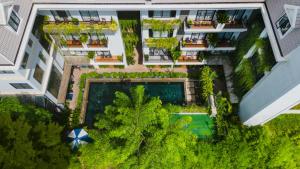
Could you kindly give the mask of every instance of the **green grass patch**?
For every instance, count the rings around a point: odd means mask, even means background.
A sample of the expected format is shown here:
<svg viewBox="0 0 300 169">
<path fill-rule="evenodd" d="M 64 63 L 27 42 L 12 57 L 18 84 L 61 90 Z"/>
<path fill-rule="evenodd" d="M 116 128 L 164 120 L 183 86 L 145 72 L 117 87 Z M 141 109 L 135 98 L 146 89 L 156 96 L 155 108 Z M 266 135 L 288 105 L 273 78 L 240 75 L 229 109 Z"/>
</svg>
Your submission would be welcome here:
<svg viewBox="0 0 300 169">
<path fill-rule="evenodd" d="M 176 121 L 181 119 L 187 116 L 190 116 L 192 119 L 191 123 L 186 126 L 186 130 L 192 133 L 198 137 L 200 139 L 211 139 L 214 133 L 214 123 L 213 119 L 206 114 L 173 114 L 171 117 L 171 123 L 175 123 Z"/>
</svg>

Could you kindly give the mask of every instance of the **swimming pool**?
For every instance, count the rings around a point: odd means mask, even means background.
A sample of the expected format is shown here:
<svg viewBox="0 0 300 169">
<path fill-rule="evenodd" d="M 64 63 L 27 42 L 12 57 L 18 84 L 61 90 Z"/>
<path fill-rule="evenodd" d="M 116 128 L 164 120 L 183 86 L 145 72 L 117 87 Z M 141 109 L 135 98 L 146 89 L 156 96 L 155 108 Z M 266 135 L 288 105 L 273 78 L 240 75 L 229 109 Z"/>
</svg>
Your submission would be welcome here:
<svg viewBox="0 0 300 169">
<path fill-rule="evenodd" d="M 185 103 L 185 97 L 184 82 L 91 82 L 89 90 L 88 101 L 86 112 L 85 121 L 88 126 L 92 126 L 94 120 L 96 115 L 100 115 L 104 112 L 105 106 L 112 104 L 115 96 L 115 91 L 120 91 L 128 94 L 130 88 L 139 85 L 143 85 L 145 88 L 145 92 L 146 96 L 153 97 L 159 96 L 164 104 L 168 103 L 177 104 L 181 105 L 181 104 Z"/>
</svg>

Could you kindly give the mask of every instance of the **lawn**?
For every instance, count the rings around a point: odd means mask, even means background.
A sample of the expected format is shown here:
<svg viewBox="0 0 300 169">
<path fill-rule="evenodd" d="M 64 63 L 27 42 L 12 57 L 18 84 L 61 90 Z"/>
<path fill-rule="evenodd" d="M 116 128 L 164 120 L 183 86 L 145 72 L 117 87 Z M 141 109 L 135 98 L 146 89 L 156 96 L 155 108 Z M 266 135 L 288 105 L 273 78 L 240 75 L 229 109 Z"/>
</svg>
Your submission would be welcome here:
<svg viewBox="0 0 300 169">
<path fill-rule="evenodd" d="M 213 119 L 206 114 L 200 114 L 192 113 L 190 114 L 173 114 L 171 117 L 171 122 L 175 122 L 186 116 L 188 116 L 192 117 L 192 121 L 187 127 L 186 125 L 186 129 L 196 135 L 198 138 L 203 139 L 211 138 L 214 132 L 214 124 Z"/>
</svg>

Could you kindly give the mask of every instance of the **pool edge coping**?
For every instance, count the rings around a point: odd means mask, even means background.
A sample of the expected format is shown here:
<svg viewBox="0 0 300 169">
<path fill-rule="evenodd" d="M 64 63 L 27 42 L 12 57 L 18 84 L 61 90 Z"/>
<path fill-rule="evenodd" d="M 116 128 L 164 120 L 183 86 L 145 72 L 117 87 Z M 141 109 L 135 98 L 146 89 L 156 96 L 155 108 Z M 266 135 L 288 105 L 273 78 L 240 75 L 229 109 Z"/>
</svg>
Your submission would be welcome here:
<svg viewBox="0 0 300 169">
<path fill-rule="evenodd" d="M 87 109 L 89 92 L 91 83 L 100 82 L 109 82 L 107 83 L 115 82 L 183 82 L 184 86 L 184 90 L 185 102 L 187 102 L 187 84 L 188 78 L 100 78 L 102 79 L 96 78 L 87 78 L 85 82 L 85 88 L 84 88 L 82 104 L 80 114 L 80 118 L 79 120 L 80 124 L 84 124 L 85 123 L 86 113 Z"/>
</svg>

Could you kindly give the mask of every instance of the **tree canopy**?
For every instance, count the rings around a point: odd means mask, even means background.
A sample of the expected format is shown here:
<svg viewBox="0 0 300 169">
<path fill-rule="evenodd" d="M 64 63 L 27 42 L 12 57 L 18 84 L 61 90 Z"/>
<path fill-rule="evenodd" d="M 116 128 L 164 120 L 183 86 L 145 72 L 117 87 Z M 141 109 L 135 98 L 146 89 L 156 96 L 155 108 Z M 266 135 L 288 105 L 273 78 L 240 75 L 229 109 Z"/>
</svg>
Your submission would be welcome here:
<svg viewBox="0 0 300 169">
<path fill-rule="evenodd" d="M 81 147 L 80 151 L 74 158 L 70 168 L 97 168 L 101 169 L 112 168 L 124 168 L 153 169 L 157 168 L 172 169 L 187 169 L 191 168 L 204 169 L 215 169 L 224 168 L 229 169 L 278 168 L 295 169 L 300 167 L 300 160 L 299 158 L 300 146 L 299 142 L 300 138 L 300 117 L 295 115 L 285 115 L 274 120 L 263 126 L 253 127 L 247 127 L 242 125 L 238 122 L 237 117 L 233 112 L 230 104 L 224 97 L 217 97 L 217 106 L 220 112 L 216 118 L 217 136 L 212 140 L 201 140 L 197 139 L 190 133 L 182 129 L 191 121 L 190 117 L 180 120 L 175 124 L 171 124 L 169 120 L 171 113 L 177 111 L 175 106 L 164 106 L 158 98 L 150 98 L 145 95 L 142 85 L 132 89 L 129 96 L 120 92 L 115 93 L 116 98 L 111 106 L 106 107 L 105 113 L 99 119 L 95 124 L 95 128 L 88 131 L 94 139 L 95 143 Z"/>
<path fill-rule="evenodd" d="M 21 104 L 16 98 L 2 98 L 0 101 L 0 134 L 1 138 L 0 141 L 0 168 L 7 169 L 29 169 L 44 168 L 42 169 L 53 168 L 62 169 L 67 168 L 70 155 L 70 150 L 68 146 L 61 142 L 61 137 L 62 127 L 53 122 L 51 113 L 43 109 L 37 108 L 34 106 Z"/>
</svg>

